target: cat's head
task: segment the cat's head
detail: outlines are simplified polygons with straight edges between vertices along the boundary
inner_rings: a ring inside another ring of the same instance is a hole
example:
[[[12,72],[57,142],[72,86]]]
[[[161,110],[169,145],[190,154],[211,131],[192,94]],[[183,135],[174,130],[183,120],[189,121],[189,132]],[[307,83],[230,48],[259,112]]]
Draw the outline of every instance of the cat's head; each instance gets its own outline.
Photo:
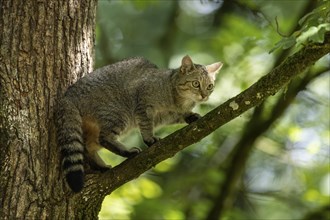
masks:
[[[183,57],[181,66],[178,70],[178,74],[177,91],[180,96],[187,99],[190,99],[195,102],[199,102],[206,101],[209,97],[212,92],[213,92],[215,79],[218,72],[221,68],[223,64],[219,62],[204,66],[199,64],[194,64],[190,57],[188,56]]]

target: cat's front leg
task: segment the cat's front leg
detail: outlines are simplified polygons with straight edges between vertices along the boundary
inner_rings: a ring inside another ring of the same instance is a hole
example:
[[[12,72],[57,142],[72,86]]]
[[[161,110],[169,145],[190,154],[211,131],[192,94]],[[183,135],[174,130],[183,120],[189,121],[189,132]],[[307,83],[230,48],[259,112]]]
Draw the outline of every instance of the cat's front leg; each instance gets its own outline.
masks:
[[[160,140],[160,138],[155,136],[154,137],[153,130],[153,121],[148,119],[144,119],[144,121],[141,121],[139,124],[140,133],[141,133],[143,140],[146,145],[150,147],[151,146],[156,143],[156,142]]]
[[[144,108],[144,106],[140,106],[140,110],[139,108],[137,112],[137,119],[139,128],[144,142],[147,146],[151,146],[155,143],[160,140],[160,138],[155,136],[154,137],[153,131],[154,121],[152,109],[153,108],[149,107]]]
[[[190,124],[195,121],[196,121],[202,117],[202,116],[197,113],[190,112],[185,114],[184,115],[184,121],[189,124]]]

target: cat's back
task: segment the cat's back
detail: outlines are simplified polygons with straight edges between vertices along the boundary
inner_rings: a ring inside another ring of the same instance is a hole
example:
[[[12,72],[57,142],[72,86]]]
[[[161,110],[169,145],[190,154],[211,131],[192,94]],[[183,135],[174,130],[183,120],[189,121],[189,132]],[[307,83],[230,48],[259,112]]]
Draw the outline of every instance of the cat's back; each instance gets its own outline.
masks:
[[[121,100],[125,102],[124,100],[129,99],[138,85],[137,82],[139,81],[151,72],[157,72],[158,67],[143,57],[136,57],[132,58],[126,59],[98,69],[86,75],[69,87],[64,96],[70,99],[79,109],[83,109],[87,106],[100,105],[97,103],[103,103],[116,102],[116,104],[120,104]]]
[[[117,77],[115,78],[122,77],[124,78],[129,77],[140,76],[140,73],[146,70],[147,69],[159,69],[156,65],[152,63],[148,60],[142,57],[134,57],[132,58],[128,58],[110,65],[102,67],[103,68],[98,69],[91,73],[91,75],[95,74],[97,75],[99,74],[104,76],[113,77]]]
[[[138,68],[142,69],[149,68],[159,68],[154,64],[152,63],[148,60],[142,57],[131,57],[133,58],[128,58],[113,64],[108,66],[110,68],[115,69],[128,70]]]
[[[107,88],[105,87],[110,87],[113,89],[124,87],[127,83],[142,76],[144,72],[149,72],[148,69],[159,69],[156,65],[152,63],[148,60],[142,57],[132,57],[134,58],[129,58],[97,69],[81,78],[75,83],[69,87],[66,93],[68,95],[71,93],[77,93],[89,91],[102,90]]]

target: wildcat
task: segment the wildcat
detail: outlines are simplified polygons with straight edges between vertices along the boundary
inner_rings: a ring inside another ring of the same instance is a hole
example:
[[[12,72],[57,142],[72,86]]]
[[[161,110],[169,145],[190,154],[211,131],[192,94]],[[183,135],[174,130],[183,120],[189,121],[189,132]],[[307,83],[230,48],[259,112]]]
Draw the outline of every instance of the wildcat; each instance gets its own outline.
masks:
[[[160,139],[153,134],[153,130],[156,125],[179,123],[190,123],[200,118],[200,115],[191,111],[196,103],[206,101],[213,90],[216,75],[223,65],[219,62],[206,66],[194,64],[189,56],[184,56],[180,67],[176,69],[161,69],[144,58],[132,58],[98,69],[80,79],[68,88],[63,97],[59,100],[55,114],[55,120],[58,144],[61,149],[62,159],[62,167],[68,184],[75,193],[82,190],[84,182],[84,170],[83,163],[84,157],[90,158],[97,166],[105,168],[109,167],[99,156],[97,152],[103,147],[123,157],[131,157],[141,152],[139,148],[128,149],[118,141],[117,137],[135,127],[139,128],[142,137],[145,144],[151,146]]]

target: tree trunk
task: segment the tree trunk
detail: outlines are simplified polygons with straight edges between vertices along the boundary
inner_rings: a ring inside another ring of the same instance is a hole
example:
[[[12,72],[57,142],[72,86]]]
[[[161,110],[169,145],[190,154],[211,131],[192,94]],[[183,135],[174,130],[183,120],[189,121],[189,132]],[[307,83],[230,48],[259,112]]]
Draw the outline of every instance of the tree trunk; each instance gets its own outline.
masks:
[[[0,162],[0,219],[65,219],[76,216],[80,198],[67,195],[67,190],[63,183],[60,168],[59,150],[55,143],[55,135],[53,123],[53,106],[58,95],[61,95],[66,87],[84,74],[92,71],[96,6],[96,0],[79,1],[73,0],[68,1],[52,0],[43,1],[37,0],[22,1],[18,0],[0,0],[0,7]]]

